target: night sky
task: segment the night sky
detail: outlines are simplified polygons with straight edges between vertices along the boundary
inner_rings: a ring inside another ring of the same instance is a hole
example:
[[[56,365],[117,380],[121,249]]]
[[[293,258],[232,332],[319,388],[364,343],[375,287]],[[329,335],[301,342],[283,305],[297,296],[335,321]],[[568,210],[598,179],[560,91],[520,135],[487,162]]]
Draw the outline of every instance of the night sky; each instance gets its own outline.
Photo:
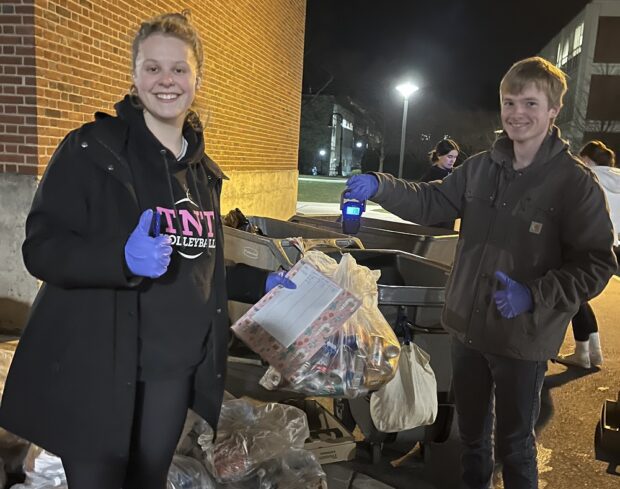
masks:
[[[401,99],[394,88],[402,79],[409,78],[422,88],[423,96],[442,100],[459,108],[492,110],[498,107],[498,87],[501,77],[514,61],[537,54],[561,28],[583,9],[588,0],[446,0],[308,0],[304,70],[304,93],[315,93],[333,77],[322,93],[350,96],[370,107],[396,108]]]

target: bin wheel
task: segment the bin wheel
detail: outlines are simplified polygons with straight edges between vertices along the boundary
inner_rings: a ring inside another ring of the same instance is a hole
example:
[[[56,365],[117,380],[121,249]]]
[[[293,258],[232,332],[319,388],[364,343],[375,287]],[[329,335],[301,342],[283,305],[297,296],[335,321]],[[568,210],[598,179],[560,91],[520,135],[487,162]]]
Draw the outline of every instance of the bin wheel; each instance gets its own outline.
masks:
[[[381,461],[382,451],[382,443],[372,443],[371,446],[371,450],[372,464],[377,464]]]
[[[349,432],[352,432],[356,426],[356,422],[352,414],[349,403],[348,399],[334,399],[333,402],[334,415]]]

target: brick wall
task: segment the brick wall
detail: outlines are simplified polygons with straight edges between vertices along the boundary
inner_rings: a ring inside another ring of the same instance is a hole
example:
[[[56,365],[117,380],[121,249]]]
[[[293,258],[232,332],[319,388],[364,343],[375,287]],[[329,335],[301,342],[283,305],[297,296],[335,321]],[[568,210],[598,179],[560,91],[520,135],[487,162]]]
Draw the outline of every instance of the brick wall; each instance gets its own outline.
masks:
[[[266,173],[275,171],[296,172],[298,147],[305,7],[305,0],[264,0],[143,1],[137,10],[135,2],[120,0],[41,0],[3,1],[0,25],[2,29],[2,106],[0,144],[5,154],[0,163],[0,171],[10,173],[41,174],[60,139],[70,130],[91,119],[96,110],[112,111],[114,103],[125,94],[130,84],[130,42],[139,20],[163,12],[191,8],[193,22],[199,28],[205,49],[204,81],[197,102],[204,119],[208,120],[206,130],[207,151],[228,172]]]
[[[34,18],[34,0],[10,1],[3,1],[0,5],[0,156],[0,172],[7,173],[35,174],[37,170],[36,89],[35,77]]]

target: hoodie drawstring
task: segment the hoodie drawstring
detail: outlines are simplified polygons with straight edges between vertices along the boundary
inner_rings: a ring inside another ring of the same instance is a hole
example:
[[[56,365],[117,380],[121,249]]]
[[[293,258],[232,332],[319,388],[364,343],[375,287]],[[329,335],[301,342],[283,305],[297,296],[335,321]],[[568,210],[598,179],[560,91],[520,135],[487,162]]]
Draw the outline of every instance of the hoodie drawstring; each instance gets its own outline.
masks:
[[[191,164],[188,164],[188,169],[191,177],[199,208],[205,228],[206,233],[209,228],[208,223],[205,214],[199,190],[198,190],[196,173],[194,171]],[[209,248],[206,249],[207,255],[209,257],[211,253]],[[208,187],[208,176],[205,171],[205,178]],[[212,200],[210,191],[208,191],[208,194],[211,200]],[[215,209],[212,205],[212,209],[215,210]],[[215,219],[215,212],[214,217]]]
[[[170,175],[170,170],[168,161],[167,156],[167,149],[161,149],[160,153],[163,159],[166,171],[165,170],[171,204],[175,212],[175,217],[177,228],[180,232],[182,228],[180,222],[178,209],[176,205],[172,183]],[[182,249],[185,250],[185,245],[181,245]]]

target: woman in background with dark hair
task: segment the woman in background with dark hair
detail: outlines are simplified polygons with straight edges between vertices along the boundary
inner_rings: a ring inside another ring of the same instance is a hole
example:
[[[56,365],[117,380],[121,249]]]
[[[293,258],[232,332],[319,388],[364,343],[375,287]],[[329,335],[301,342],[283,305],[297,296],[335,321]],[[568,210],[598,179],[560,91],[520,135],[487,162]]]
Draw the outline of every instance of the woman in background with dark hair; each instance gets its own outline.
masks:
[[[442,139],[429,154],[429,158],[432,164],[431,168],[420,178],[420,182],[428,182],[438,180],[442,180],[451,173],[459,155],[460,149],[457,143],[450,139]],[[450,229],[454,229],[454,221],[433,224],[432,227],[438,227]]]
[[[597,140],[586,143],[579,153],[580,158],[596,175],[604,191],[607,201],[614,230],[614,248],[618,256],[619,235],[620,229],[620,170],[615,167],[615,153],[603,143]],[[597,321],[591,306],[588,301],[580,306],[579,310],[572,320],[573,333],[575,341],[575,349],[573,353],[566,355],[560,355],[557,360],[561,363],[587,369],[593,367],[600,367],[603,362],[603,358]]]
[[[453,171],[452,169],[458,157],[460,150],[456,142],[450,139],[443,139],[437,143],[434,149],[429,153],[429,157],[432,164],[431,168],[420,178],[420,182],[427,182],[435,180],[442,180]]]

